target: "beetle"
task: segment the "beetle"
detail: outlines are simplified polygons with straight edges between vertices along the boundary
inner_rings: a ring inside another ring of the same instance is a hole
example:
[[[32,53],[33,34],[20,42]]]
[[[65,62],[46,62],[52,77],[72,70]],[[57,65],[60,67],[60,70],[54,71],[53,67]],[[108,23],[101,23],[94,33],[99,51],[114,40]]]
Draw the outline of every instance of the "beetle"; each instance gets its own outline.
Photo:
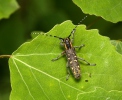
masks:
[[[77,57],[76,53],[75,48],[79,48],[80,49],[86,45],[83,44],[79,46],[73,46],[73,43],[72,45],[74,38],[74,34],[76,30],[77,26],[88,16],[84,17],[85,18],[81,20],[78,24],[78,25],[76,25],[74,29],[73,29],[68,37],[64,38],[63,38],[56,36],[52,36],[56,38],[57,38],[61,40],[61,44],[64,46],[65,50],[57,57],[51,60],[54,61],[58,60],[61,56],[66,55],[67,61],[67,70],[68,74],[66,78],[67,81],[68,79],[70,74],[69,67],[70,69],[73,74],[75,78],[76,79],[80,79],[81,78],[81,74],[80,65],[78,61],[79,60],[83,60],[81,61],[87,62],[85,63],[91,66],[95,66],[97,64],[92,64],[85,60],[85,59],[78,57]],[[70,38],[72,34],[72,39],[70,39]],[[53,35],[49,35],[51,36]]]
[[[87,61],[84,59],[80,57],[77,57],[76,53],[75,48],[79,48],[80,49],[86,45],[83,44],[79,46],[73,46],[74,34],[76,30],[76,27],[77,28],[80,23],[81,25],[81,22],[88,16],[86,16],[78,23],[79,24],[75,26],[75,28],[73,28],[73,29],[69,35],[70,36],[68,36],[65,38],[60,37],[51,35],[49,35],[41,33],[41,34],[57,38],[61,40],[61,44],[63,45],[65,49],[60,55],[53,59],[52,60],[52,61],[56,61],[57,60],[64,55],[66,55],[67,61],[67,70],[68,76],[67,74],[66,80],[70,79],[69,78],[70,72],[71,69],[71,71],[73,74],[75,78],[76,79],[80,79],[81,78],[81,74],[80,65],[78,60],[82,60],[83,61],[87,64],[91,66],[95,66],[97,64],[92,64]],[[70,40],[71,35],[72,37]],[[70,70],[69,69],[70,67]]]

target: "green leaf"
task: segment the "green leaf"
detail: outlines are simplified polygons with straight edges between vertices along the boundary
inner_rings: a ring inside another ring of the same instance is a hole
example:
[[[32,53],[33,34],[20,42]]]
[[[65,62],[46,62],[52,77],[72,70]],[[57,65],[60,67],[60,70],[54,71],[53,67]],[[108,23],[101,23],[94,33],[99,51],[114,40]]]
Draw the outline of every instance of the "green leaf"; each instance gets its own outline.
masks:
[[[110,42],[109,38],[107,37],[102,36],[98,34],[98,30],[86,30],[84,25],[79,25],[76,30],[75,34],[74,35],[74,40],[73,44],[74,46],[78,46],[82,44],[85,44],[85,48],[84,46],[81,50],[76,50],[77,57],[78,56],[83,58],[86,60],[91,63],[95,63],[98,65],[94,66],[89,66],[79,61],[80,63],[81,73],[82,77],[79,81],[75,80],[75,79],[72,74],[70,76],[68,81],[66,81],[67,72],[66,67],[66,63],[67,63],[65,55],[58,60],[54,62],[51,61],[52,59],[57,57],[60,53],[64,51],[64,48],[60,46],[60,40],[56,38],[45,35],[40,35],[31,41],[23,44],[14,52],[9,60],[11,80],[12,91],[10,96],[11,100],[20,100],[18,99],[27,100],[34,100],[32,99],[38,100],[42,99],[43,100],[58,100],[59,98],[62,100],[88,100],[94,98],[94,100],[105,100],[99,98],[101,97],[106,99],[109,98],[116,100],[116,98],[122,99],[122,95],[121,97],[122,91],[122,60],[122,56],[118,53],[116,52],[115,48]],[[67,21],[59,25],[56,25],[53,29],[48,32],[47,34],[55,35],[63,38],[67,37],[75,26],[70,22],[72,21]]]
[[[44,34],[44,32],[36,31],[35,31],[31,33],[31,37],[32,39],[36,38],[39,34]]]
[[[117,22],[122,21],[122,12],[121,14],[122,9],[121,4],[122,6],[122,1],[120,0],[113,0],[115,1],[111,0],[105,0],[107,1],[103,0],[89,0],[91,1],[87,0],[73,0],[73,1],[77,6],[81,8],[84,13],[92,15],[100,16],[106,20],[109,21],[116,23]]]
[[[7,18],[14,12],[19,8],[19,6],[16,1],[17,0],[0,0],[0,19],[5,18]]]
[[[111,43],[115,46],[118,53],[122,54],[122,42],[119,40],[111,40]]]

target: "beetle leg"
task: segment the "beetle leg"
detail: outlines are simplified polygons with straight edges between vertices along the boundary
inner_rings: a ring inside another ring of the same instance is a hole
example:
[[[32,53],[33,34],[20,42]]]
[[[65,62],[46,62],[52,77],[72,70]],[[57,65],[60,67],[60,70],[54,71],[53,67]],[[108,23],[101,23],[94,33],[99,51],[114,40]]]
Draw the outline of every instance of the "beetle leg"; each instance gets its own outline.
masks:
[[[70,73],[68,62],[67,63],[66,65],[67,71],[66,81],[69,79]]]
[[[83,44],[79,46],[74,46],[74,48],[79,48],[80,49],[86,45]]]
[[[65,53],[65,51],[63,51],[60,55],[50,61],[55,61],[62,57]]]
[[[92,64],[85,60],[85,59],[77,57],[78,59],[83,61],[88,65],[92,66],[96,66],[96,64]]]

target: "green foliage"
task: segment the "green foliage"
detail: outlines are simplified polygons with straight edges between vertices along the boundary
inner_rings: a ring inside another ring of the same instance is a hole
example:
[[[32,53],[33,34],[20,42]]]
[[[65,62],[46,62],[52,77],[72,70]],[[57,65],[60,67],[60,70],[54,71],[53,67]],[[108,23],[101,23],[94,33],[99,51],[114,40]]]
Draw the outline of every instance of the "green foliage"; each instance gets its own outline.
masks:
[[[117,22],[122,21],[122,12],[121,14],[122,9],[121,4],[122,6],[122,1],[120,0],[113,0],[115,1],[111,0],[105,0],[107,1],[103,0],[89,0],[91,1],[87,0],[73,0],[73,1],[77,6],[81,8],[84,13],[92,15],[100,16],[106,20],[109,21],[116,23]]]
[[[60,40],[56,38],[44,35],[40,35],[36,37],[36,38],[29,42],[27,42],[22,45],[14,52],[9,60],[10,69],[11,77],[11,81],[12,91],[10,97],[11,100],[20,100],[18,99],[27,100],[31,100],[33,99],[38,100],[42,99],[43,100],[58,100],[60,97],[60,100],[90,100],[88,99],[99,100],[111,99],[115,100],[118,99],[122,99],[121,93],[122,95],[122,66],[122,61],[121,63],[122,56],[118,53],[116,51],[114,46],[110,43],[110,39],[106,37],[102,36],[98,34],[98,30],[86,30],[84,25],[79,25],[75,33],[74,41],[73,45],[78,46],[82,44],[85,44],[85,48],[84,46],[81,50],[76,50],[77,56],[84,58],[86,60],[91,63],[95,63],[98,65],[94,66],[89,66],[80,61],[80,65],[82,77],[81,80],[77,81],[74,78],[71,73],[69,80],[67,82],[66,79],[67,73],[66,69],[66,65],[67,61],[65,56],[54,62],[51,61],[52,59],[57,57],[64,49],[64,48],[60,46]],[[56,26],[46,34],[49,34],[58,36],[63,38],[67,37],[75,26],[69,21],[68,21]]]
[[[5,18],[7,18],[14,12],[19,8],[19,6],[16,1],[17,0],[0,0],[0,19]]]
[[[111,43],[115,46],[118,53],[122,54],[122,42],[119,40],[111,40]]]
[[[78,7],[73,4],[71,0],[18,0],[18,5],[15,0],[0,0],[0,19],[2,19],[0,22],[0,54],[10,54],[17,48],[18,48],[12,55],[9,62],[10,66],[10,70],[12,91],[10,96],[11,100],[27,99],[30,100],[33,98],[36,100],[39,99],[48,100],[46,99],[55,100],[59,99],[75,100],[77,97],[77,100],[87,100],[91,99],[95,100],[114,99],[122,99],[121,94],[122,94],[121,83],[122,78],[121,71],[122,73],[121,62],[121,56],[122,52],[121,47],[121,41],[111,41],[111,43],[115,45],[113,47],[109,42],[109,38],[100,36],[97,32],[97,30],[92,30],[86,31],[82,25],[78,27],[75,36],[75,40],[73,45],[77,46],[81,44],[86,44],[81,50],[75,50],[78,56],[83,58],[92,63],[96,63],[98,66],[88,66],[81,62],[80,61],[82,78],[77,82],[71,74],[68,81],[65,80],[67,75],[66,66],[67,62],[65,56],[54,62],[51,62],[51,59],[55,58],[65,49],[62,47],[60,47],[60,40],[53,38],[41,35],[34,37],[37,35],[32,34],[34,40],[29,40],[28,35],[34,30],[47,31],[51,29],[56,23],[62,22],[67,19],[71,19],[75,23],[82,19],[84,15]],[[79,1],[74,0],[75,4],[77,4],[82,10],[85,13],[92,15],[100,16],[106,20],[101,20],[95,24],[97,25],[95,27],[93,24],[92,28],[98,28],[102,34],[109,37],[113,39],[117,39],[122,36],[121,31],[121,23],[113,24],[107,21],[115,22],[122,21],[121,14],[121,0],[113,1],[108,0],[106,1],[91,1],[83,0]],[[9,78],[9,73],[6,59],[2,59],[0,65],[0,91],[0,100],[8,100],[9,90],[10,92],[9,79],[7,78],[7,74]],[[54,35],[58,36],[65,37],[70,34],[71,30],[75,27],[68,21],[62,24],[55,27],[48,33]],[[89,25],[93,21],[95,16],[90,16],[82,23],[88,23],[85,25]],[[28,38],[29,42],[25,43],[21,46],[19,45],[27,40]],[[13,15],[12,13],[16,10],[18,10]],[[20,5],[20,10],[16,9],[18,9]],[[9,17],[9,19],[3,19]],[[117,51],[116,53],[115,48]]]

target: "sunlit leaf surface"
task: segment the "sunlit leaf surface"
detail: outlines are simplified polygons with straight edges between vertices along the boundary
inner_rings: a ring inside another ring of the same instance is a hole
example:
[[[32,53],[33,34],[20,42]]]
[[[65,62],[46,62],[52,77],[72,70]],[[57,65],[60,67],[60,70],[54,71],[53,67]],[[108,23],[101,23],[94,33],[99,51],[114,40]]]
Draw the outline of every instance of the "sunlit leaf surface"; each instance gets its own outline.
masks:
[[[122,98],[122,56],[118,53],[116,52],[115,48],[110,42],[109,38],[99,35],[97,30],[86,30],[84,25],[79,25],[81,26],[78,26],[76,31],[74,35],[74,41],[73,45],[78,46],[82,44],[85,44],[85,48],[84,46],[81,50],[76,50],[77,56],[84,58],[86,60],[91,63],[95,63],[98,65],[94,66],[89,66],[79,61],[80,63],[81,73],[82,77],[79,81],[75,80],[75,79],[72,74],[70,76],[68,81],[66,81],[67,72],[66,67],[66,63],[67,63],[65,55],[58,60],[54,62],[51,61],[52,59],[57,57],[60,53],[64,51],[64,48],[60,46],[60,40],[56,38],[44,35],[39,35],[31,41],[23,44],[14,52],[9,60],[11,80],[12,91],[10,96],[11,100],[47,100],[59,100],[57,99],[64,100],[104,100],[111,99],[115,100],[117,99],[121,100]],[[48,34],[55,35],[63,38],[68,36],[74,27],[74,26],[70,21],[66,21],[66,22],[56,26],[51,30],[46,34]]]
[[[122,21],[122,17],[121,17],[122,15],[121,10],[122,12],[122,8],[121,4],[122,6],[122,1],[120,0],[105,0],[107,1],[103,0],[73,0],[74,3],[79,7],[80,7],[83,12],[87,14],[99,16],[103,18],[108,21],[114,22],[115,23],[121,21]]]

